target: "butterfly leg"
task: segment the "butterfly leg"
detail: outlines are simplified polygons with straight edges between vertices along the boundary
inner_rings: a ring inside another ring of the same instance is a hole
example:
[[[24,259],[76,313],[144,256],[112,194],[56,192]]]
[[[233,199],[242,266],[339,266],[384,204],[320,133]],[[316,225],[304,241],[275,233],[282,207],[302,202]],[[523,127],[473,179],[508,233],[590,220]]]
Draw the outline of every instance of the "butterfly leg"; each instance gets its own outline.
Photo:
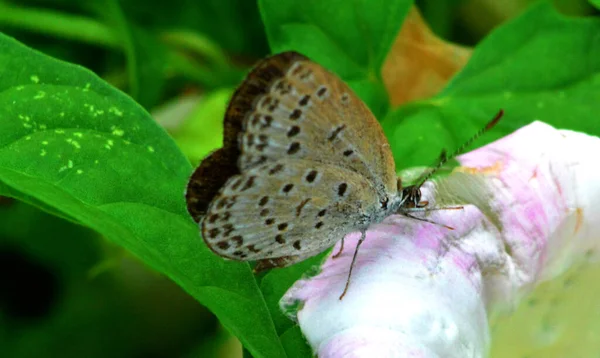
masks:
[[[428,220],[429,219],[420,218],[413,216],[407,213],[402,213],[402,215],[412,219],[424,222],[430,223],[436,225],[441,226],[449,230],[454,230],[454,228],[449,226],[432,221]]]
[[[335,259],[339,257],[343,251],[344,245],[344,238],[341,239],[341,244],[340,248],[337,253],[332,256],[332,259]]]
[[[338,300],[342,300],[345,295],[347,292],[351,278],[352,272],[357,256],[359,248],[363,241],[365,240],[366,236],[366,231],[362,230],[364,231],[361,231],[361,236],[356,246],[352,260],[348,275],[344,290],[343,291]]]

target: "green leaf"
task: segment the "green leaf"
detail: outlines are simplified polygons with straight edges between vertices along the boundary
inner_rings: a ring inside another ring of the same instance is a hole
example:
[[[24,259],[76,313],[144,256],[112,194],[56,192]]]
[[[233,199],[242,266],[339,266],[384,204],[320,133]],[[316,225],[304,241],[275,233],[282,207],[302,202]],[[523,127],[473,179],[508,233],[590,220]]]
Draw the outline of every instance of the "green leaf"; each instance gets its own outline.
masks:
[[[148,2],[144,0],[120,0],[126,14],[145,27],[150,27],[158,29],[187,29],[207,36],[228,52],[240,55],[264,56],[268,50],[263,28],[255,1],[237,0],[204,0],[200,1],[180,0],[173,0],[166,2]]]
[[[279,305],[279,301],[290,287],[295,282],[304,274],[308,271],[317,269],[321,264],[324,258],[331,252],[327,251],[316,256],[289,267],[273,270],[266,274],[262,280],[260,286],[262,292],[265,298],[266,303],[271,313],[277,332],[281,335],[287,330],[294,326],[294,322],[284,315]]]
[[[310,0],[301,2],[293,0],[259,0],[259,4],[272,52],[276,53],[288,50],[297,50],[341,76],[365,101],[378,117],[383,116],[388,107],[381,109],[382,98],[385,94],[381,80],[381,68],[394,39],[398,32],[403,20],[412,4],[410,0],[391,0],[379,1],[376,6],[369,0],[332,0],[328,1]]]
[[[315,356],[312,350],[303,336],[299,326],[294,326],[283,333],[280,337],[289,358],[293,358],[310,357]]]
[[[46,206],[50,206],[107,237],[126,248],[150,266],[167,275],[215,313],[224,325],[257,357],[282,357],[284,352],[263,298],[248,264],[228,262],[211,253],[198,237],[198,229],[185,210],[183,192],[192,168],[175,144],[141,107],[124,94],[106,84],[88,70],[52,59],[28,48],[8,37],[0,34],[0,65],[4,72],[0,80],[0,182],[18,199],[32,198]]]
[[[221,89],[204,95],[200,104],[178,128],[174,131],[172,135],[176,142],[192,163],[198,163],[209,153],[217,148],[221,147],[223,139],[223,120],[228,101],[231,97],[233,91],[230,89]]]
[[[600,9],[600,0],[589,0],[590,3],[598,9]]]
[[[164,72],[167,59],[167,49],[155,39],[134,24],[129,23],[119,4],[119,0],[103,0],[93,4],[97,13],[107,18],[107,22],[111,23],[122,40],[127,61],[129,80],[129,90],[133,98],[145,108],[152,108],[161,98],[165,76]]]
[[[486,137],[477,141],[479,145],[498,138],[534,121],[539,120],[559,128],[571,129],[600,135],[600,123],[597,118],[600,107],[600,20],[596,18],[568,18],[559,14],[546,2],[533,7],[521,16],[497,29],[477,46],[470,61],[439,95],[432,99],[409,104],[388,115],[383,124],[397,161],[398,169],[417,165],[430,164],[436,160],[443,147],[451,151],[481,128],[501,109],[505,110],[505,117]]]

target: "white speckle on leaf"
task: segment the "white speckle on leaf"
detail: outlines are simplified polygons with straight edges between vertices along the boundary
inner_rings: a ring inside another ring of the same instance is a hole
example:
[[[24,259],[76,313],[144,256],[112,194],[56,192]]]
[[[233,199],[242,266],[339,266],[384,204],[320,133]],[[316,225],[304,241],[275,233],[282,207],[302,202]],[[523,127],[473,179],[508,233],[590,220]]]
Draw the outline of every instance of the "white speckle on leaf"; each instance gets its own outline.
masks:
[[[123,116],[123,112],[117,108],[113,106],[112,106],[108,109],[109,113],[115,114],[115,115],[120,117]]]
[[[86,83],[85,87],[83,88],[83,92],[85,92],[89,91],[91,85],[90,83]]]
[[[18,91],[20,91],[24,89],[26,87],[22,85],[19,86],[17,86],[16,89]]]
[[[69,138],[65,140],[67,141],[66,142],[70,144],[76,148],[76,149],[80,149],[81,147],[81,145],[76,141],[70,138]]]
[[[24,127],[30,129],[28,128],[32,128],[32,125],[28,123],[23,123],[23,125]]]
[[[35,84],[39,83],[39,79],[40,80],[38,76],[36,75],[32,75],[31,77],[30,75],[30,79],[33,83],[37,83]]]
[[[150,153],[154,153],[155,151],[153,147],[152,146],[148,146],[147,148]]]
[[[67,164],[68,168],[73,168],[73,162],[72,160],[68,160],[68,166]]]
[[[27,140],[31,140],[31,136],[28,136],[24,138]]]
[[[44,124],[40,124],[39,127],[39,129],[44,130],[48,129],[46,128],[48,127]]]
[[[64,171],[67,170],[67,166],[64,166],[60,167],[58,171],[59,171],[59,173]]]
[[[61,129],[57,129],[56,128],[55,133],[60,134],[64,134],[65,132],[65,131]]]
[[[79,132],[75,132],[74,131],[73,136],[80,138],[84,137],[83,136],[83,133]]]
[[[42,141],[41,144],[43,145],[47,145],[50,143],[47,141]]]
[[[76,172],[78,174],[82,174],[83,172],[83,170],[79,169],[77,169]]]
[[[41,156],[45,156],[47,154],[46,150],[42,149],[41,148],[40,155]]]
[[[38,91],[36,95],[33,97],[36,101],[37,100],[44,98],[46,95],[47,94],[43,91]]]

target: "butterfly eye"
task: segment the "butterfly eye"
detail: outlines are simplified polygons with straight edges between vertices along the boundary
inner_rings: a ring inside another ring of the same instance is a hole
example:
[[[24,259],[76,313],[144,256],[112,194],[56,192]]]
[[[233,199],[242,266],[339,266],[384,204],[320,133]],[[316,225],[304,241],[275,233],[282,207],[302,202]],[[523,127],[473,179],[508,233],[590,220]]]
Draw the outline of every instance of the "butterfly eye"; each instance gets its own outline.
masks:
[[[381,207],[384,210],[386,210],[388,206],[389,199],[390,198],[386,197],[384,199],[380,201]]]

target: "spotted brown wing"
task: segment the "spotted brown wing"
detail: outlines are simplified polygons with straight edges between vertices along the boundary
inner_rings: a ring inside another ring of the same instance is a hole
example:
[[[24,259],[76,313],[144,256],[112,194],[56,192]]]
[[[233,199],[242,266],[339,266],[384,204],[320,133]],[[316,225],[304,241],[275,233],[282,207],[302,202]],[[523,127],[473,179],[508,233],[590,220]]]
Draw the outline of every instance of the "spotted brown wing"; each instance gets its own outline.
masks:
[[[228,180],[208,209],[208,213],[202,223],[202,235],[207,245],[218,255],[235,260],[254,260],[295,256],[304,258],[322,252],[350,232],[366,228],[373,219],[379,205],[374,187],[365,177],[349,170],[305,160],[290,159],[256,166]]]

